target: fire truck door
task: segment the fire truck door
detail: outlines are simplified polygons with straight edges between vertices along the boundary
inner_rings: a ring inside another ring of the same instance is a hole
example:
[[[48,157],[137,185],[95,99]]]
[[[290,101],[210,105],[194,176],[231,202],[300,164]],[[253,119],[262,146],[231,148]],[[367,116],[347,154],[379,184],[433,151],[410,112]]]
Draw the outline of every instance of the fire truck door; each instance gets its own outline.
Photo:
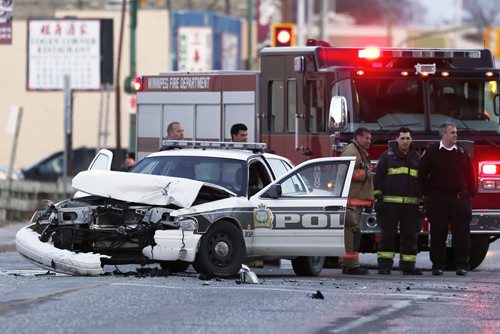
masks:
[[[296,84],[296,81],[288,81],[289,106],[288,104],[289,120],[293,114],[294,123],[289,122],[290,129],[291,131],[293,126],[295,150],[303,154],[308,150],[307,143],[307,120],[308,110],[307,110],[309,90],[309,85],[303,86],[303,94],[301,94],[303,98],[301,105],[295,96],[295,105],[292,105],[292,94],[294,87],[296,92],[296,85],[295,87],[291,84]]]
[[[307,80],[305,87],[304,102],[304,107],[299,110],[297,114],[295,135],[296,145],[296,149],[306,156],[316,155],[320,152],[312,152],[319,149],[312,143],[312,135],[326,131],[326,115],[324,91],[324,85],[322,80]]]

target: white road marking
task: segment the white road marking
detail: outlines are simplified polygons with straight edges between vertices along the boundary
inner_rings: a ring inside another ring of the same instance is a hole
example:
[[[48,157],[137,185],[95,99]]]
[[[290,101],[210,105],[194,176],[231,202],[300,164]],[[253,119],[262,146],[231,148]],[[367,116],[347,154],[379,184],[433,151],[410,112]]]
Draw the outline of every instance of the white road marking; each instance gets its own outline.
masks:
[[[429,295],[413,295],[413,299],[399,301],[399,302],[377,312],[368,316],[364,316],[359,318],[344,325],[331,330],[330,333],[339,333],[343,332],[348,331],[361,326],[367,323],[374,322],[383,317],[385,317],[391,314],[399,311],[410,306],[419,299],[425,299],[433,296],[428,294]],[[406,297],[408,295],[403,295]]]

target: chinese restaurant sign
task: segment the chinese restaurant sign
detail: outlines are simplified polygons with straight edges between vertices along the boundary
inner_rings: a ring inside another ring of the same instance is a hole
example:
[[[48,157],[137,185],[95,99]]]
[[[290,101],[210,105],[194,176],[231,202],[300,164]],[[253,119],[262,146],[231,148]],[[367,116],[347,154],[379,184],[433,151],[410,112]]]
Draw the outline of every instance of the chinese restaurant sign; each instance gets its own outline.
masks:
[[[78,90],[98,90],[101,86],[101,49],[100,33],[101,25],[100,20],[67,19],[44,19],[40,20],[29,20],[28,25],[28,57],[27,90],[63,90],[63,77],[69,74],[71,88]]]

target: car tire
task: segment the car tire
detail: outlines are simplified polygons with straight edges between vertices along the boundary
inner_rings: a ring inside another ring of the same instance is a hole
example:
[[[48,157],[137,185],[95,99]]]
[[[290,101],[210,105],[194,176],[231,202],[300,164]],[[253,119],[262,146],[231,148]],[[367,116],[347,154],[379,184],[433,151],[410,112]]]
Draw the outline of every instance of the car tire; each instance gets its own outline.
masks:
[[[245,245],[241,230],[236,226],[228,222],[218,222],[207,231],[201,239],[199,248],[193,265],[197,272],[207,275],[221,277],[230,277],[236,275],[239,271],[245,259],[246,253]]]
[[[325,261],[325,257],[318,257],[320,256],[314,257],[310,256],[308,257],[298,257],[291,260],[292,264],[292,268],[297,276],[317,276],[321,273]]]
[[[160,265],[163,270],[167,270],[171,273],[185,272],[188,268],[190,264],[191,263],[179,260],[177,261],[164,261],[160,262]]]

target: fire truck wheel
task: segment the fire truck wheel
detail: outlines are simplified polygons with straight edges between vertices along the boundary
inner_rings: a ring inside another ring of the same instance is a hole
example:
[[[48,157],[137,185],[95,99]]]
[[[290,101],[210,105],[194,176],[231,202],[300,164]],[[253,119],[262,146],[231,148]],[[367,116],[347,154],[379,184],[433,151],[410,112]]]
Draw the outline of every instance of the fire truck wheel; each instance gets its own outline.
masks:
[[[163,270],[167,270],[171,273],[184,272],[186,271],[190,264],[191,263],[183,261],[177,260],[179,261],[164,261],[160,262],[160,265]]]
[[[469,262],[469,269],[472,270],[477,268],[481,264],[485,257],[488,251],[489,247],[489,236],[481,235],[472,235],[471,238],[471,250]],[[451,248],[447,248],[447,261],[446,270],[452,270],[452,271],[456,269],[454,262],[453,249]]]
[[[490,242],[489,241],[489,236],[480,235],[476,236],[475,235],[471,237],[471,252],[469,262],[470,271],[476,268],[482,263],[488,251]]]
[[[291,260],[293,270],[297,276],[317,276],[321,273],[325,261],[325,257],[298,257]]]
[[[241,230],[233,224],[221,221],[217,223],[206,232],[201,239],[200,244],[195,261],[193,265],[197,272],[208,275],[223,277],[230,277],[236,275],[239,271],[246,255],[245,245]]]

